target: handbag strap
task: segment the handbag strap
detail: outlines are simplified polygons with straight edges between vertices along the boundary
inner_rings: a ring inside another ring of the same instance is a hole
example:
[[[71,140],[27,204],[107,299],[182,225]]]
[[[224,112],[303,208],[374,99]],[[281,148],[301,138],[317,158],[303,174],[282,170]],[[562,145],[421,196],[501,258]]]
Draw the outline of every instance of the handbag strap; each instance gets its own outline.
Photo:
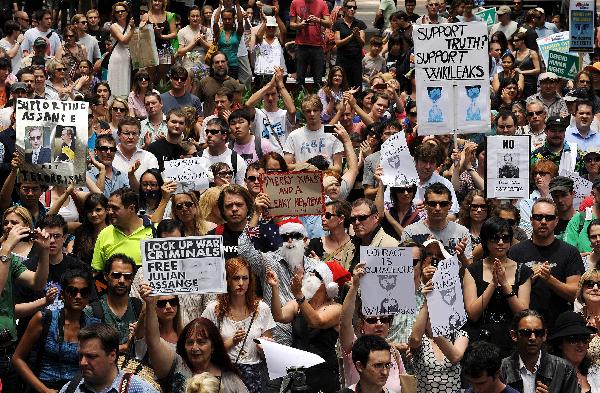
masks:
[[[275,138],[276,139],[278,144],[283,151],[283,147],[281,142],[274,128],[271,123],[267,114],[264,110],[259,108],[259,110],[263,113],[264,117],[264,121],[269,128],[271,132],[271,133]]]
[[[251,328],[256,315],[258,309],[253,312],[249,327],[248,328],[244,337],[244,339],[242,343],[242,345],[239,351],[235,361],[234,363],[238,363],[239,357],[240,359],[241,354],[246,342]]]

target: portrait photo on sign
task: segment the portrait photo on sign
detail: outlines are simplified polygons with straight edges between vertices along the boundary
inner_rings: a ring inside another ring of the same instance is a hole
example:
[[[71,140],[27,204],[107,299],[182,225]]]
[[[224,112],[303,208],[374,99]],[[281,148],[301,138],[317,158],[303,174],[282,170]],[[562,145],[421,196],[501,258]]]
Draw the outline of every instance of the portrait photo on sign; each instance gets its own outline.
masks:
[[[25,140],[25,161],[34,164],[44,164],[52,162],[52,152],[50,147],[51,133],[50,127],[42,126],[30,126],[25,128],[26,137]]]
[[[73,162],[75,158],[76,128],[72,126],[67,126],[57,125],[56,132],[54,136],[53,145],[53,150],[55,153],[55,161],[62,162]]]
[[[519,178],[519,169],[518,165],[519,161],[519,153],[515,152],[509,153],[498,153],[498,161],[496,162],[500,163],[498,170],[498,178]]]

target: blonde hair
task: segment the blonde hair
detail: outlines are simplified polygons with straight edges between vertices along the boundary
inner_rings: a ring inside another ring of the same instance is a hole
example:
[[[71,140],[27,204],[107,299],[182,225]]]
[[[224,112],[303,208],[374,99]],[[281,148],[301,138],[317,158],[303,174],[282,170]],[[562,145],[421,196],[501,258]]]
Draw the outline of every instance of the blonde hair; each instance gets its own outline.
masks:
[[[221,386],[219,379],[218,379],[207,372],[203,372],[202,374],[195,375],[186,382],[186,388],[185,393],[219,393],[222,391]]]
[[[219,186],[215,187],[212,187],[206,190],[201,196],[199,200],[199,205],[200,215],[203,217],[208,217],[212,214],[213,208],[217,206],[217,203],[223,186]]]
[[[30,213],[25,207],[21,206],[12,206],[5,210],[2,217],[2,225],[9,214],[13,213],[20,217],[26,224],[29,228],[33,229],[33,219]]]
[[[600,281],[600,270],[594,269],[587,271],[583,273],[579,281],[577,293],[576,298],[585,309],[585,301],[583,297],[584,292],[583,283],[587,280]]]
[[[208,231],[205,220],[205,216],[202,215],[200,208],[199,201],[194,192],[181,192],[173,195],[172,194],[171,201],[173,209],[171,211],[171,218],[182,221],[176,216],[175,210],[175,197],[178,195],[185,195],[189,197],[196,208],[197,211],[195,219],[195,227],[197,234],[201,236],[205,235]],[[192,235],[191,233],[186,235]]]
[[[126,110],[124,116],[129,116],[129,107],[127,99],[126,99],[119,97],[114,97],[112,101],[109,106],[108,111],[109,120],[112,121],[112,109],[115,103],[119,103],[124,105]]]

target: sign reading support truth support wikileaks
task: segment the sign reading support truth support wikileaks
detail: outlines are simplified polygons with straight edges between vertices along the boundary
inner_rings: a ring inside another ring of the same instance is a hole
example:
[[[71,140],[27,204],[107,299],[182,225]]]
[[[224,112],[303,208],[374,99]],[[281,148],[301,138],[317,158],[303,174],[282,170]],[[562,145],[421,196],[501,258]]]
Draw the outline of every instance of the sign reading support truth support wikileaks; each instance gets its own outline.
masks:
[[[153,290],[153,295],[168,295],[199,293],[227,293],[227,288],[222,236],[191,236],[179,238],[158,238],[142,240],[141,244],[142,250],[142,262],[144,277],[149,283]]]
[[[525,198],[529,197],[530,148],[530,136],[503,136],[497,135],[487,137],[486,172],[486,193],[487,198],[497,198],[504,199]]]
[[[19,172],[20,181],[29,181],[47,185],[68,186],[72,180],[78,185],[85,185],[85,179],[88,131],[88,103],[81,101],[70,101],[27,99],[18,98],[16,106],[16,144],[17,150],[24,155],[24,163]]]
[[[177,192],[200,191],[208,189],[210,180],[209,179],[208,174],[203,163],[206,162],[204,157],[194,157],[190,158],[166,161],[164,163],[164,177],[177,182]]]
[[[447,134],[454,131],[460,133],[484,133],[490,130],[489,70],[488,33],[486,24],[482,22],[424,25],[413,25],[414,55],[417,89],[417,99],[419,103],[418,120],[420,134]]]
[[[360,246],[360,260],[365,262],[365,275],[361,279],[361,298],[363,315],[369,316],[399,314],[413,314],[416,310],[416,303],[412,257],[412,248],[384,248]]]
[[[271,203],[269,212],[272,217],[282,216],[322,215],[325,211],[323,181],[322,182],[323,174],[319,171],[301,171],[299,172],[275,172],[262,174],[260,178],[261,192],[266,193],[269,197]]]
[[[594,49],[594,1],[590,0],[570,0],[569,15],[570,51],[581,52],[592,52]]]

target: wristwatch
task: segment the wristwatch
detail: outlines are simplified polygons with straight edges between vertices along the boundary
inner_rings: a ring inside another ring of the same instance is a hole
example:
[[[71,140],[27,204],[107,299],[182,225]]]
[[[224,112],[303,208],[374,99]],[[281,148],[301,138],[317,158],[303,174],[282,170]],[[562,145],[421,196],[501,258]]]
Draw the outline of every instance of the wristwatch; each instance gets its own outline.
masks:
[[[6,255],[1,255],[0,258],[0,262],[4,264],[5,263],[6,263],[10,260],[10,256]]]
[[[295,299],[299,306],[300,305],[306,300],[306,299],[305,295],[304,297],[303,295],[302,298],[298,299],[297,298]]]
[[[514,291],[514,290],[507,294],[504,294],[503,297],[505,299],[507,299],[511,297],[516,296],[516,294]]]

